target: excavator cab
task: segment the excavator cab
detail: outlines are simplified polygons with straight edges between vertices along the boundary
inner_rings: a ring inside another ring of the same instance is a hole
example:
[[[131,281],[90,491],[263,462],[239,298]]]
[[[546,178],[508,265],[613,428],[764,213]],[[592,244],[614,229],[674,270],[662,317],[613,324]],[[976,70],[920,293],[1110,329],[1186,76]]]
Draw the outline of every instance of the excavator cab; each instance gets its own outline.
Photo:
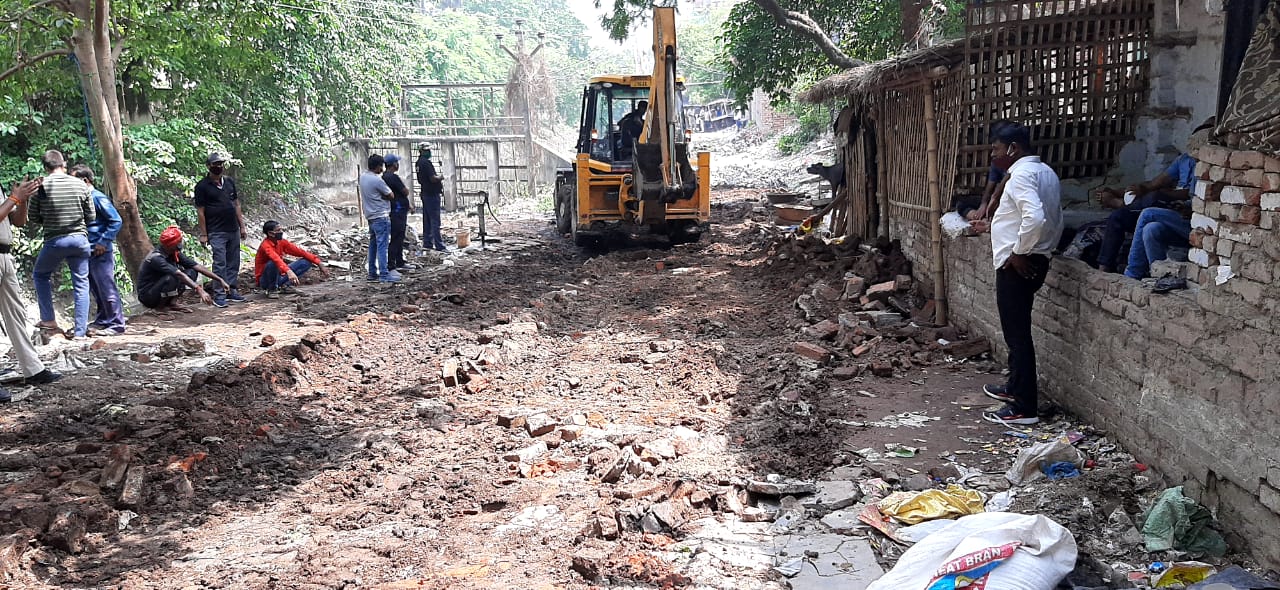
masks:
[[[674,8],[654,7],[654,39],[655,65],[653,75],[600,75],[591,78],[583,92],[582,113],[573,166],[557,171],[555,202],[557,229],[563,234],[571,234],[579,246],[600,246],[610,233],[666,234],[673,243],[696,241],[708,227],[710,215],[710,155],[706,152],[696,153],[696,163],[690,160],[689,137],[683,109],[683,82],[676,74],[677,56],[675,42]],[[622,123],[643,102],[649,105],[642,124]]]
[[[583,91],[583,114],[577,146],[577,153],[589,153],[592,160],[610,164],[612,168],[619,171],[630,170],[633,147],[623,133],[620,123],[642,103],[648,103],[649,87],[633,87],[608,81],[599,81],[591,84]]]

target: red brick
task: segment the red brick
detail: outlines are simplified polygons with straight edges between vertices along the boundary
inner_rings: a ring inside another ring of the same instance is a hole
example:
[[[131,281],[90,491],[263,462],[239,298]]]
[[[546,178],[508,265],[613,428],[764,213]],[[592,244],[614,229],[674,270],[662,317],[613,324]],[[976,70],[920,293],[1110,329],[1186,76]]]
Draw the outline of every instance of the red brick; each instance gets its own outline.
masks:
[[[1231,174],[1231,170],[1222,166],[1215,165],[1210,167],[1209,180],[1216,182],[1230,182]]]
[[[857,276],[846,279],[844,294],[844,298],[848,300],[856,300],[861,296],[866,286],[866,281],[861,277],[855,277]]]
[[[1280,190],[1280,173],[1265,173],[1262,187],[1265,192],[1274,192]]]
[[[1266,179],[1266,175],[1262,168],[1252,168],[1239,173],[1241,185],[1256,188],[1264,186]]]
[[[1239,219],[1239,222],[1254,225],[1259,225],[1261,218],[1261,207],[1248,205],[1241,208]]]
[[[808,327],[803,330],[806,335],[822,340],[827,340],[832,338],[839,332],[839,325],[831,320],[825,320]]]
[[[887,281],[872,286],[866,290],[866,298],[873,301],[881,301],[886,299],[892,295],[896,289],[896,281]]]
[[[1230,167],[1238,170],[1257,169],[1263,169],[1266,161],[1266,155],[1256,151],[1232,151],[1226,164]]]
[[[1214,182],[1208,184],[1205,190],[1204,198],[1206,202],[1215,202],[1220,201],[1220,197],[1222,190],[1225,185],[1221,183]]]
[[[796,342],[793,346],[793,351],[797,354],[801,356],[820,363],[824,363],[830,360],[832,356],[831,352],[820,346],[808,343],[800,342]]]
[[[1264,164],[1264,170],[1269,173],[1280,173],[1280,157],[1276,157],[1272,156],[1267,158]]]
[[[1225,166],[1231,153],[1228,149],[1219,146],[1211,145],[1205,145],[1195,152],[1194,157],[1199,161],[1207,162],[1216,166]]]
[[[1212,166],[1209,162],[1198,161],[1196,165],[1194,173],[1196,177],[1202,180],[1207,180],[1209,177],[1209,173]]]

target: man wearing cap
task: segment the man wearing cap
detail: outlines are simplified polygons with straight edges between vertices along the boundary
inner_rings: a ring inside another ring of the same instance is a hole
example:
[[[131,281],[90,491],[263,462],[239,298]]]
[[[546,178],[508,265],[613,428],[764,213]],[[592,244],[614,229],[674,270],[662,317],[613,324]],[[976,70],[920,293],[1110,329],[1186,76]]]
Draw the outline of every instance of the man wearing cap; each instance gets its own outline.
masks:
[[[430,144],[423,143],[418,146],[420,154],[416,164],[416,177],[420,190],[423,212],[423,248],[441,251],[447,251],[446,246],[441,236],[441,199],[443,184],[443,177],[438,175],[431,159],[432,153]]]
[[[136,282],[136,290],[139,302],[146,307],[160,312],[173,311],[189,313],[193,310],[176,303],[186,289],[193,289],[205,304],[214,305],[215,301],[195,280],[198,273],[210,278],[226,292],[231,288],[225,280],[181,252],[183,234],[177,227],[169,226],[160,235],[160,245],[147,255],[138,271]]]
[[[398,270],[414,270],[415,266],[406,262],[403,255],[408,216],[415,211],[409,196],[409,191],[402,179],[398,175],[400,156],[396,154],[389,154],[384,157],[385,171],[382,176],[384,180],[394,193],[391,203],[390,221],[391,225],[388,253],[388,263],[390,268]]]
[[[367,170],[362,173],[359,179],[360,196],[362,211],[369,225],[370,232],[368,254],[368,281],[393,283],[401,280],[399,273],[388,267],[388,251],[391,225],[390,221],[391,201],[393,197],[392,190],[383,179],[384,157],[374,153],[367,158]]]
[[[40,185],[40,180],[31,180],[15,186],[11,196],[6,198],[0,189],[0,318],[11,344],[21,372],[26,377],[25,382],[29,384],[48,384],[60,379],[61,375],[46,368],[41,361],[31,341],[27,336],[28,320],[17,277],[17,265],[12,255],[13,236],[11,226],[24,226],[27,220],[27,206],[30,196],[35,193]],[[0,403],[9,402],[12,394],[7,390],[0,387]]]
[[[44,330],[61,331],[55,320],[52,283],[52,275],[65,260],[70,271],[74,294],[74,326],[72,334],[66,337],[83,337],[87,334],[90,302],[89,285],[89,259],[92,252],[86,228],[96,217],[89,190],[84,182],[67,174],[65,157],[57,150],[49,150],[42,156],[42,164],[47,175],[42,182],[41,189],[28,203],[27,218],[33,224],[41,226],[43,245],[36,259],[33,270],[34,283],[41,321],[36,325]]]
[[[110,197],[94,187],[94,172],[88,166],[78,165],[71,170],[73,176],[82,180],[91,191],[96,215],[95,219],[87,228],[92,251],[89,261],[89,287],[91,296],[97,307],[97,314],[91,326],[103,335],[122,334],[126,331],[126,322],[119,290],[115,280],[113,243],[122,226],[122,220]]]
[[[229,302],[245,302],[246,298],[239,293],[237,278],[240,266],[240,244],[247,236],[236,184],[232,178],[224,176],[226,163],[230,160],[226,154],[215,152],[209,155],[206,162],[208,173],[195,187],[194,202],[197,209],[201,244],[209,246],[212,250],[213,270],[223,280],[213,285],[213,305],[225,308]]]
[[[301,276],[313,268],[318,268],[323,277],[329,279],[329,273],[317,256],[284,239],[284,228],[278,221],[270,220],[263,224],[264,239],[260,245],[255,258],[255,282],[265,291],[267,298],[276,298],[277,291],[292,292],[290,285],[299,285]],[[285,255],[299,257],[291,262],[286,262]]]

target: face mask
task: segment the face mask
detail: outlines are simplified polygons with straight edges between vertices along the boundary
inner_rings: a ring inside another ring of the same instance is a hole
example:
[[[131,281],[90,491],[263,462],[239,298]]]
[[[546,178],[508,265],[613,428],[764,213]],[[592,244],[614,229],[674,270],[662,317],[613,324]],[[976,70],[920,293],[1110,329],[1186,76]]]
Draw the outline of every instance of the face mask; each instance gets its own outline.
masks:
[[[273,239],[278,240],[283,239],[284,235],[284,231],[283,230],[279,230],[273,234]]]
[[[430,151],[426,151],[425,153],[424,151],[424,155],[427,159],[431,159],[432,155],[432,152]]]
[[[214,175],[221,175],[224,170],[224,166],[210,166],[209,169],[210,173]]]

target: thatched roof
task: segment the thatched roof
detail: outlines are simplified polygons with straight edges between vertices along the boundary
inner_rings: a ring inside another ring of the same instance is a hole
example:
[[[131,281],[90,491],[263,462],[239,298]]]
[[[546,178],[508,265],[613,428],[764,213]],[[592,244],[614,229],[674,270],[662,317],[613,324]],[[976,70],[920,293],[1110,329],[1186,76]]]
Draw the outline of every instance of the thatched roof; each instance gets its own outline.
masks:
[[[826,78],[798,96],[801,101],[809,103],[819,103],[838,98],[864,96],[873,91],[893,83],[920,76],[939,66],[950,67],[960,63],[964,57],[964,39],[957,39],[935,46],[911,51],[880,61],[853,68]]]

